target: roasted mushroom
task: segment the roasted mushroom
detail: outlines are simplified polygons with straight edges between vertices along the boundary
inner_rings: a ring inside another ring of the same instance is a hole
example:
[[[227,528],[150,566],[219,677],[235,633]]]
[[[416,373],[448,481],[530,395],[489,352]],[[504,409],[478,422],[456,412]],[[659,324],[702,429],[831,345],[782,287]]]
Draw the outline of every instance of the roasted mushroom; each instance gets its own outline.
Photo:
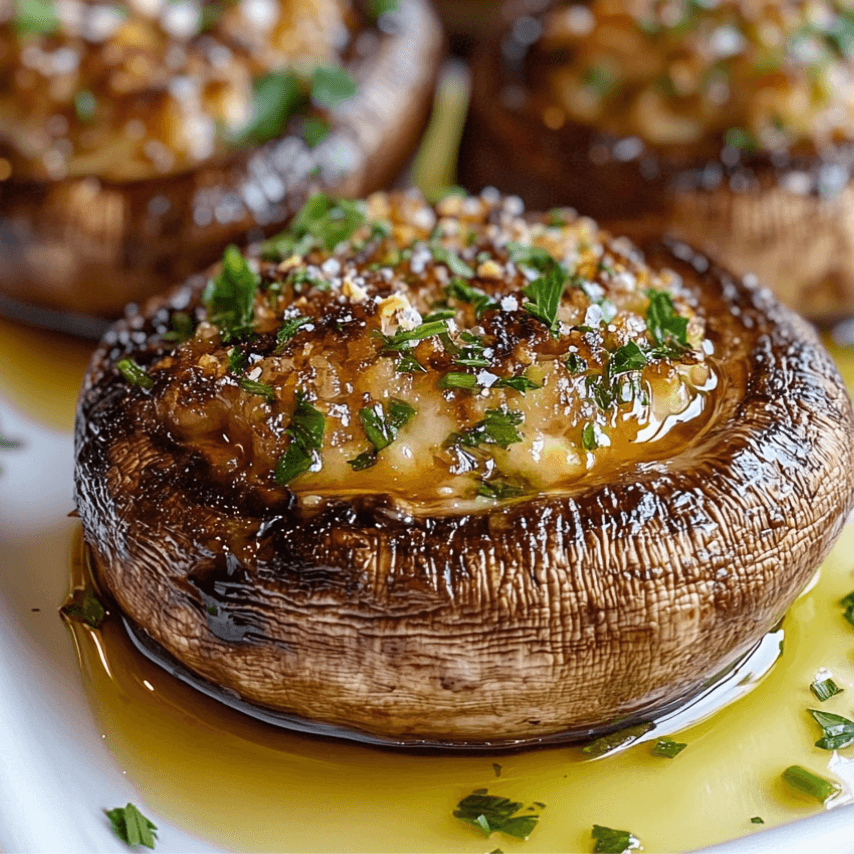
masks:
[[[100,580],[144,645],[195,678],[283,722],[385,743],[499,747],[575,738],[644,717],[690,696],[750,651],[785,612],[829,549],[854,503],[854,418],[844,386],[812,328],[757,285],[737,280],[679,242],[641,251],[568,210],[525,216],[518,199],[487,192],[479,197],[450,196],[432,208],[416,194],[371,196],[364,204],[313,197],[289,229],[248,258],[229,246],[221,267],[131,314],[111,328],[93,357],[80,398],[76,429],[76,504]]]
[[[114,4],[67,1],[0,6],[0,252],[0,311],[44,324],[86,331],[85,317],[118,317],[128,301],[140,301],[215,261],[225,243],[280,226],[319,188],[357,197],[391,183],[411,155],[429,111],[443,39],[428,0],[399,0],[376,20],[365,11],[373,5],[340,0],[262,0]]]
[[[460,161],[460,181],[472,190],[489,184],[522,196],[528,204],[542,208],[569,203],[617,231],[639,236],[669,233],[703,249],[740,273],[753,272],[789,305],[817,321],[832,322],[854,310],[854,209],[851,202],[854,161],[854,13],[848,5],[822,0],[723,0],[715,3],[591,0],[580,2],[530,2],[509,2],[475,55],[471,112]]]

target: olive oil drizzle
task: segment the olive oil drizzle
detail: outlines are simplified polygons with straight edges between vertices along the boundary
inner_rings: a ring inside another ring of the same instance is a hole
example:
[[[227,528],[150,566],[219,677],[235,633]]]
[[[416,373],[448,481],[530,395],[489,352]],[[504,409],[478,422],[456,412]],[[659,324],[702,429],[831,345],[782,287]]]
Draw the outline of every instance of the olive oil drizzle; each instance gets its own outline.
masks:
[[[851,587],[849,554],[854,543],[854,527],[848,526],[816,585],[796,602],[785,621],[785,648],[780,633],[774,633],[726,679],[722,697],[709,693],[672,718],[659,719],[647,736],[618,751],[589,760],[578,745],[499,755],[414,755],[303,735],[257,721],[192,689],[137,651],[113,608],[100,630],[71,622],[87,692],[107,743],[150,810],[226,848],[265,851],[483,851],[484,839],[451,816],[457,803],[474,789],[489,787],[490,792],[516,800],[548,803],[548,809],[525,845],[525,851],[590,850],[590,826],[630,827],[648,850],[685,850],[760,831],[750,818],[760,814],[768,828],[820,810],[821,806],[787,790],[779,775],[795,763],[832,779],[827,754],[815,748],[806,708],[816,702],[808,687],[821,666],[831,669],[839,686],[850,690],[854,680],[850,656],[854,634],[839,613],[838,601]],[[79,536],[73,546],[71,590],[98,588]],[[663,735],[688,744],[673,760],[654,755],[653,747]],[[658,806],[653,811],[638,793],[647,785],[656,785]],[[842,694],[831,699],[842,704],[827,711],[850,714]],[[492,761],[498,757],[503,770],[497,781]],[[851,749],[840,751],[842,760],[850,759]]]

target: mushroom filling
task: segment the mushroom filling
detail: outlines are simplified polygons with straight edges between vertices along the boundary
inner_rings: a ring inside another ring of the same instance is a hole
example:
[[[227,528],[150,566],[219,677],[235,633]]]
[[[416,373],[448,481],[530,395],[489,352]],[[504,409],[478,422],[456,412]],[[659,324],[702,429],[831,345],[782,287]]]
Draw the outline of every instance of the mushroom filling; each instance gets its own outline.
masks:
[[[718,380],[703,322],[676,273],[651,270],[628,240],[612,239],[590,220],[563,209],[536,220],[523,218],[521,201],[486,191],[479,197],[450,196],[432,208],[418,194],[374,195],[365,202],[335,201],[319,194],[310,199],[288,231],[262,244],[259,255],[248,259],[231,246],[193,313],[162,308],[153,319],[163,345],[116,365],[132,385],[131,415],[207,460],[213,480],[238,481],[263,489],[290,489],[307,509],[327,497],[385,493],[414,511],[468,511],[503,501],[569,489],[578,479],[604,476],[640,459],[657,457],[703,428]]]
[[[588,4],[564,3],[545,17],[542,37],[534,51],[537,62],[546,64],[549,82],[538,108],[545,123],[556,130],[570,120],[623,137],[637,136],[654,145],[694,145],[711,138],[748,153],[755,150],[784,151],[806,144],[814,149],[854,137],[854,37],[854,11],[850,3],[827,0],[723,0],[719,2],[690,2],[686,0],[637,0],[633,2],[594,0]]]
[[[111,180],[134,180],[187,170],[235,148],[248,146],[277,136],[294,113],[305,114],[305,139],[315,142],[328,124],[329,109],[353,93],[354,83],[342,66],[342,52],[352,48],[359,18],[348,0],[134,0],[124,3],[71,0],[0,0],[0,178],[60,179],[90,175]]]

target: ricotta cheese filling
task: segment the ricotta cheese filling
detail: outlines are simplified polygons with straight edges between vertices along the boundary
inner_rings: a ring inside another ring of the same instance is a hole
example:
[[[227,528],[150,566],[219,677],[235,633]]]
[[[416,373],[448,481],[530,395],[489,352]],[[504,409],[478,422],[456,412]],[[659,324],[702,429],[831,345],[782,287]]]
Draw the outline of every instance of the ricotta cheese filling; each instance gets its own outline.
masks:
[[[156,331],[168,344],[141,366],[128,358],[119,367],[171,439],[207,457],[213,478],[244,480],[263,488],[291,490],[306,507],[332,496],[384,494],[411,511],[464,511],[572,488],[580,479],[606,475],[628,462],[655,456],[703,428],[719,380],[703,318],[677,273],[650,268],[630,241],[612,237],[569,209],[525,217],[520,200],[487,190],[479,197],[450,196],[432,207],[418,193],[377,194],[360,203],[313,196],[288,230],[246,257],[230,246],[197,307],[187,311],[163,308],[154,319]]]

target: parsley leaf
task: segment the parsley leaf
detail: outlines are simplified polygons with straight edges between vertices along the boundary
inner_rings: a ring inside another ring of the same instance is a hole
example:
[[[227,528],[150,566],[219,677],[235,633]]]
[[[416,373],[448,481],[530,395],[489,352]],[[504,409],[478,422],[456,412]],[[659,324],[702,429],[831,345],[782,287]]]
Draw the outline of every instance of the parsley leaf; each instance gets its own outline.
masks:
[[[524,376],[512,376],[514,377],[500,378],[492,385],[492,388],[498,388],[507,387],[523,394],[527,391],[541,388],[542,386],[536,383]]]
[[[820,702],[824,702],[831,697],[835,695],[843,692],[843,689],[839,688],[831,678],[826,678],[821,680],[817,679],[810,684],[810,689],[814,695]]]
[[[809,709],[809,712],[822,729],[822,738],[815,742],[815,746],[827,750],[837,750],[854,744],[854,722],[842,716],[818,710]]]
[[[22,447],[23,443],[18,439],[12,439],[0,434],[0,449],[8,450]]]
[[[609,361],[609,369],[612,374],[641,369],[647,364],[647,358],[636,342],[631,341],[614,351]]]
[[[845,609],[843,613],[844,618],[852,625],[854,625],[854,591],[851,592],[839,602]]]
[[[521,496],[531,491],[530,484],[520,478],[510,478],[499,475],[488,480],[484,479],[479,484],[476,493],[479,496],[500,500]]]
[[[759,816],[755,816],[750,819],[751,823],[756,824],[764,824],[764,820]]]
[[[589,743],[582,748],[582,753],[591,756],[601,756],[634,742],[653,729],[654,724],[647,722],[630,727],[601,737]]]
[[[320,464],[320,454],[325,424],[325,416],[308,402],[305,394],[297,391],[295,408],[289,427],[284,431],[291,441],[288,448],[278,462],[274,474],[275,482],[279,485],[284,485],[313,466]]]
[[[301,327],[305,325],[313,322],[311,318],[299,315],[292,318],[286,319],[277,334],[277,346],[274,352],[279,355],[284,351],[285,347],[292,339]]]
[[[452,433],[445,442],[446,447],[454,445],[465,447],[475,447],[485,444],[494,444],[506,449],[512,444],[519,442],[523,439],[515,428],[524,421],[522,413],[502,407],[501,409],[486,409],[485,418],[463,433]]]
[[[475,271],[454,251],[436,242],[432,242],[429,247],[435,261],[446,265],[452,274],[465,279],[469,279],[475,277]]]
[[[193,337],[195,331],[194,327],[193,318],[187,312],[177,311],[171,316],[171,330],[166,332],[161,335],[161,340],[178,344],[183,343]]]
[[[84,623],[93,628],[99,628],[106,617],[106,611],[91,589],[82,590],[76,589],[72,592],[71,601],[60,608],[60,613],[73,620]]]
[[[688,319],[680,315],[676,312],[670,293],[650,289],[646,292],[649,299],[649,304],[646,315],[647,328],[655,344],[679,352],[687,348],[687,331]]]
[[[680,743],[668,738],[660,738],[656,743],[652,749],[652,755],[670,758],[674,758],[683,750],[687,747],[687,743]]]
[[[150,849],[155,847],[156,834],[157,826],[147,818],[133,804],[129,803],[124,808],[120,807],[105,811],[115,833],[123,842],[130,846],[142,845]]]
[[[233,140],[234,144],[247,147],[261,144],[277,138],[282,135],[291,117],[303,106],[305,98],[299,78],[293,71],[281,70],[258,76],[253,80],[253,115],[246,125],[235,134]]]
[[[590,451],[594,450],[599,447],[599,444],[595,427],[592,422],[587,422],[582,429],[582,445],[585,450]]]
[[[585,372],[588,368],[587,362],[576,354],[572,353],[567,358],[565,364],[571,375],[577,375]]]
[[[373,335],[384,343],[379,353],[385,353],[409,349],[414,342],[445,333],[447,332],[447,321],[439,320],[421,324],[410,330],[398,329],[394,336],[386,336],[378,330],[374,330]]]
[[[202,303],[207,310],[210,322],[217,326],[224,343],[243,336],[252,331],[254,316],[253,308],[255,296],[261,277],[253,271],[236,246],[232,244],[225,249],[220,273],[209,281],[202,295]]]
[[[523,293],[530,300],[523,304],[523,308],[530,314],[544,323],[554,335],[557,331],[557,311],[563,293],[568,281],[568,276],[562,266],[552,259],[552,265],[540,276],[523,289]]]
[[[142,388],[149,389],[153,387],[153,381],[145,369],[141,366],[133,359],[128,356],[116,362],[115,366],[117,370],[126,381],[132,385],[138,386]]]
[[[244,391],[264,397],[268,404],[273,404],[276,399],[274,390],[270,385],[244,377],[239,377],[238,384]]]
[[[479,320],[486,311],[497,308],[499,304],[483,291],[469,284],[463,278],[455,278],[445,289],[446,295],[460,302],[464,302],[472,305],[474,309],[476,318]]]
[[[316,106],[331,108],[353,97],[358,91],[358,83],[345,68],[338,66],[321,66],[314,67],[311,78],[311,99]]]
[[[423,373],[427,371],[410,352],[403,352],[396,368],[396,372],[405,373]]]
[[[395,439],[400,428],[404,426],[416,413],[415,409],[400,399],[392,398],[386,407],[379,403],[371,407],[365,407],[360,410],[359,416],[368,439],[374,447],[375,451],[378,452],[389,446]]]
[[[782,779],[792,788],[801,793],[808,795],[821,803],[825,803],[840,794],[841,786],[837,783],[820,776],[800,766],[795,765],[787,768],[782,775]]]
[[[309,147],[313,149],[323,141],[330,133],[331,127],[329,122],[320,118],[309,116],[304,120],[302,132],[303,138]]]
[[[640,841],[629,831],[617,830],[594,824],[591,834],[595,841],[594,850],[598,854],[622,854],[640,847]]]
[[[477,789],[460,801],[453,813],[455,817],[476,828],[486,837],[497,831],[521,839],[526,839],[535,828],[539,820],[539,814],[516,815],[523,807],[523,803],[488,794],[488,789]]]
[[[462,372],[449,372],[441,377],[437,386],[442,389],[465,389],[472,390],[477,387],[476,377],[474,375]]]

